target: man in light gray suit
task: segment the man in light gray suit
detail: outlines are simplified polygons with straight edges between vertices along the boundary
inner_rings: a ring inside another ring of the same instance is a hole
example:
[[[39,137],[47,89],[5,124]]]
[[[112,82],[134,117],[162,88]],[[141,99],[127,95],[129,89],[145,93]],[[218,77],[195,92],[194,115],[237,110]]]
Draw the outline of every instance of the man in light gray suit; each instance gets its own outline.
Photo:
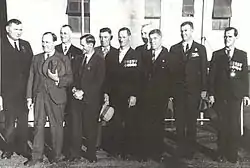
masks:
[[[32,159],[25,162],[25,165],[30,166],[34,165],[42,161],[43,157],[44,141],[44,127],[46,120],[47,115],[49,119],[52,137],[52,145],[54,152],[54,156],[52,159],[53,162],[57,162],[62,161],[63,157],[61,153],[63,144],[63,130],[64,110],[67,99],[66,88],[68,86],[72,83],[73,79],[70,60],[66,57],[59,53],[55,51],[55,44],[56,38],[55,34],[50,32],[43,33],[42,41],[42,45],[44,52],[35,56],[32,61],[28,82],[27,91],[27,105],[30,110],[34,102],[34,120],[35,128],[33,144]]]

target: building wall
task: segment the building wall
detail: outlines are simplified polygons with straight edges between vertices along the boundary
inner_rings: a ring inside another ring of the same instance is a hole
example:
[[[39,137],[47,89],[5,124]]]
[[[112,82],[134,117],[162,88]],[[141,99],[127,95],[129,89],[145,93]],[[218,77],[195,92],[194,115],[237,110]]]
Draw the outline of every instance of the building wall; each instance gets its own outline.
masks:
[[[14,0],[7,0],[8,19],[13,18],[18,18],[23,22],[24,28],[23,38],[30,42],[35,53],[41,52],[41,36],[46,31],[51,31],[59,35],[60,28],[63,24],[67,24],[68,20],[66,13],[67,0],[35,0],[24,0],[20,1]],[[201,0],[195,0],[195,13],[194,17],[182,17],[182,4],[183,0],[161,0],[161,19],[160,28],[163,33],[163,44],[169,49],[171,45],[175,44],[181,40],[180,35],[180,24],[184,21],[189,20],[193,21],[195,26],[194,39],[199,42],[201,42],[201,40],[202,5],[204,1],[204,35],[206,38],[205,45],[207,49],[209,61],[213,51],[223,47],[223,31],[216,31],[212,30],[212,18],[213,0]],[[147,21],[144,20],[145,6],[145,0],[111,0],[107,1],[101,0],[90,0],[90,32],[97,38],[97,45],[99,45],[98,35],[100,28],[107,26],[112,29],[114,37],[111,43],[115,46],[118,47],[117,33],[120,28],[125,26],[130,28],[132,32],[132,47],[142,44],[140,33],[141,25]],[[242,49],[250,53],[250,48],[247,43],[250,38],[250,34],[248,32],[247,20],[246,16],[250,16],[250,11],[248,7],[250,4],[249,0],[232,0],[232,11],[231,26],[236,27],[239,31],[239,38],[237,42],[237,47]],[[75,34],[72,42],[79,47],[79,38],[82,34]]]

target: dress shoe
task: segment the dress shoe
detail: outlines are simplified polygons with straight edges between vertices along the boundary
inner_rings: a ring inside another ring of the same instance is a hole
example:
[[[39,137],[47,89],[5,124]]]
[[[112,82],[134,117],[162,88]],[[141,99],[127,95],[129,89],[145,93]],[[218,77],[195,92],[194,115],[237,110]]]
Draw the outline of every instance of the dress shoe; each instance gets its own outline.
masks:
[[[36,165],[36,164],[44,162],[43,161],[43,159],[34,159],[36,160],[30,159],[32,160],[26,160],[28,161],[24,162],[24,165],[29,167],[32,166]]]
[[[50,159],[50,163],[58,163],[64,161],[65,157],[66,156],[61,155],[60,156],[54,157],[51,161]]]
[[[218,162],[223,163],[227,161],[227,159],[223,156],[218,156],[216,160]]]
[[[96,155],[90,155],[87,153],[82,153],[82,156],[86,159],[91,163],[93,163],[97,162],[97,158]]]
[[[10,159],[13,154],[13,152],[5,151],[4,151],[1,156],[1,159],[6,159],[4,158]]]
[[[62,160],[64,161],[69,162],[78,162],[82,159],[81,158],[80,156],[76,156],[74,157],[66,157]]]

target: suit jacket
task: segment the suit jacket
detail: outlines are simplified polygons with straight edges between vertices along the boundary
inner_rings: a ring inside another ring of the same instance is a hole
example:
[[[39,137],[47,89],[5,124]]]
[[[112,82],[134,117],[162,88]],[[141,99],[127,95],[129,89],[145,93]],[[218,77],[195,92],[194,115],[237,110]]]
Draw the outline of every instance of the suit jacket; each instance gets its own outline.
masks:
[[[112,82],[112,77],[111,79],[112,73],[112,69],[113,67],[111,66],[115,64],[114,60],[115,61],[118,56],[119,52],[118,49],[114,48],[115,47],[110,46],[110,49],[108,53],[106,54],[105,59],[106,71],[104,83],[103,90],[105,93],[110,94]],[[99,46],[95,48],[96,52],[99,52],[102,56],[103,54],[101,47],[102,46]]]
[[[206,50],[204,46],[194,41],[193,42],[191,47],[185,54],[183,50],[182,42],[172,46],[169,51],[173,54],[173,56],[171,60],[171,69],[173,74],[174,80],[173,78],[174,84],[175,86],[176,84],[176,91],[179,92],[177,91],[183,92],[180,90],[184,89],[189,92],[192,93],[200,94],[201,91],[206,90],[207,90],[207,55]]]
[[[147,105],[148,103],[153,104],[162,104],[167,103],[169,94],[170,94],[171,88],[171,74],[169,64],[170,54],[167,49],[167,48],[163,47],[162,50],[157,58],[154,62],[153,64],[152,59],[152,50],[151,50],[145,55],[144,55],[146,60],[147,59],[146,63],[144,67],[146,67],[145,72],[145,77],[146,79],[144,83],[145,87],[144,94],[143,98],[146,99]]]
[[[71,45],[66,54],[69,58],[71,60],[76,59],[74,58],[82,54],[82,50],[72,44]],[[58,51],[60,53],[64,54],[63,52],[62,43],[56,46],[55,47],[56,51]]]
[[[102,86],[104,81],[105,75],[105,62],[103,56],[98,53],[99,52],[94,52],[94,53],[88,63],[84,66],[81,65],[83,60],[83,56],[76,59],[73,64],[74,70],[73,69],[74,77],[74,81],[73,86],[74,86],[78,89],[83,90],[84,94],[84,96],[83,101],[87,103],[88,104],[92,104],[92,103],[96,105],[96,102],[98,105],[100,101],[100,97],[102,93]]]
[[[2,40],[2,62],[1,60],[2,66],[1,64],[2,72],[2,90],[1,88],[3,99],[4,99],[4,103],[6,106],[6,103],[12,105],[16,103],[21,103],[19,102],[25,100],[27,82],[29,74],[29,70],[31,63],[33,55],[33,53],[30,45],[29,42],[25,41],[26,40],[19,39],[19,46],[20,52],[13,48],[13,47],[10,43],[6,35]]]
[[[212,61],[211,59],[209,78],[209,90],[210,94],[215,96],[218,99],[226,100],[229,98],[235,98],[240,99],[244,97],[244,96],[248,96],[249,92],[248,68],[247,63],[247,53],[243,51],[236,48],[234,49],[233,58],[232,56],[230,63],[228,58],[228,57],[225,52],[225,48],[224,48],[217,51],[213,52]],[[230,66],[231,61],[231,66],[234,61],[235,65],[235,67]],[[233,71],[235,72],[235,76],[230,73]]]
[[[117,95],[118,97],[129,98],[129,96],[137,96],[141,91],[141,73],[142,75],[141,66],[141,61],[139,55],[136,51],[131,48],[130,48],[125,55],[120,64],[119,59],[119,53],[115,56],[108,58],[110,59],[107,64],[107,65],[110,69],[110,80],[109,84],[110,88],[110,96],[114,99],[116,99]]]
[[[43,92],[48,93],[52,100],[57,104],[62,104],[66,103],[67,99],[66,92],[66,87],[70,85],[72,83],[73,79],[72,71],[70,61],[68,57],[64,57],[61,53],[56,52],[55,53],[52,57],[57,57],[63,61],[65,66],[65,73],[63,76],[59,76],[59,83],[57,86],[54,81],[48,77],[46,76],[48,75],[43,73],[43,66],[45,62],[44,55],[44,53],[41,53],[33,57],[33,58],[31,66],[30,71],[27,88],[27,98],[31,98],[35,99],[37,94],[41,92]]]

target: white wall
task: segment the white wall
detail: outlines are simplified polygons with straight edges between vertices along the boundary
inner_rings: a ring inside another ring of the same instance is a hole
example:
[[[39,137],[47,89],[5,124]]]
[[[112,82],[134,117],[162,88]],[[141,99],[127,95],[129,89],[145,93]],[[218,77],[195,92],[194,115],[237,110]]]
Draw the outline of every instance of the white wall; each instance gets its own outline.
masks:
[[[61,26],[68,23],[67,15],[65,14],[66,10],[67,0],[7,0],[8,19],[13,18],[18,18],[23,22],[24,28],[23,38],[30,42],[35,53],[41,52],[41,36],[46,31],[51,31],[55,33],[59,36],[59,31]],[[97,43],[96,45],[99,45],[99,29],[106,26],[112,29],[114,37],[112,44],[116,47],[118,47],[117,33],[120,28],[125,26],[130,28],[132,32],[132,47],[142,44],[140,33],[141,24],[145,23],[144,18],[144,14],[145,0],[110,0],[106,1],[102,0],[91,0],[90,5],[90,32],[96,37]],[[197,42],[201,42],[201,32],[202,8],[203,0],[195,0],[195,13],[194,17],[182,17],[182,4],[183,0],[161,0],[162,5],[161,10],[162,14],[161,19],[161,28],[163,35],[163,44],[168,48],[181,40],[179,27],[182,22],[188,20],[193,21],[195,29],[194,34],[194,38]],[[248,8],[250,4],[249,0],[232,0],[232,11],[231,26],[236,27],[239,31],[239,38],[237,42],[237,47],[250,53],[250,48],[248,42],[250,38],[249,28],[247,24],[247,16],[250,16],[250,11]],[[207,39],[205,45],[207,49],[209,60],[213,51],[223,47],[223,31],[216,31],[212,30],[212,18],[213,0],[204,0],[205,9],[204,22],[204,35]],[[79,46],[79,38],[81,34],[75,34],[73,42],[75,45]]]
[[[51,31],[55,33],[58,37],[58,42],[60,42],[59,34],[60,28],[63,24],[67,24],[68,22],[66,11],[66,6],[67,0],[7,0],[7,10],[8,16],[7,14],[8,19],[16,18],[22,21],[24,27],[23,34],[22,38],[29,41],[35,54],[36,54],[42,51],[41,46],[41,38],[43,33],[47,31]]]

